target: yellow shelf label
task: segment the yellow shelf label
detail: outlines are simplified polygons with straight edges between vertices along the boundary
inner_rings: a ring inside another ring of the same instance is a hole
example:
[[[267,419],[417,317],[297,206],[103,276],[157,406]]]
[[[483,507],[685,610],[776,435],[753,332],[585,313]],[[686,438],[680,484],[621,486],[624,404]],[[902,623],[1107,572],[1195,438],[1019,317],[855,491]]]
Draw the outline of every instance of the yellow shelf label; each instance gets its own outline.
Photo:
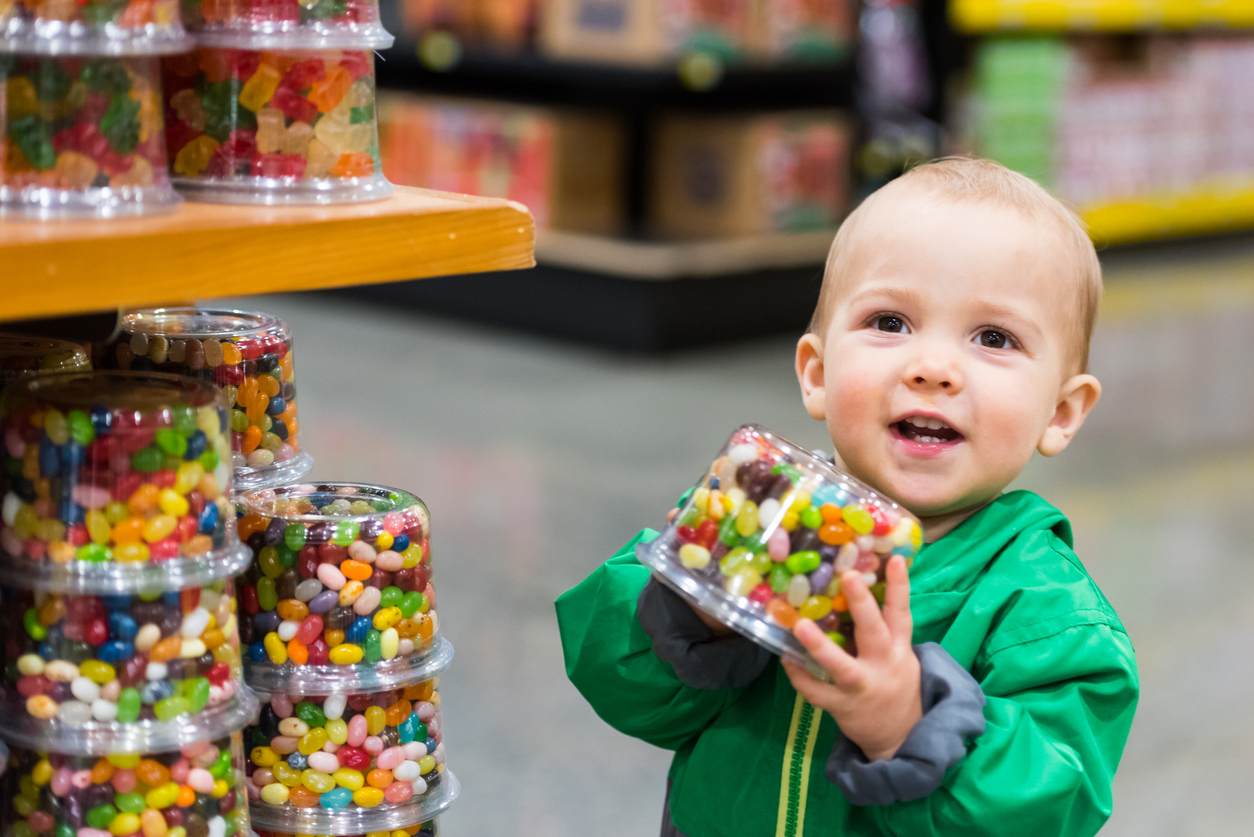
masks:
[[[1115,203],[1081,208],[1079,213],[1089,226],[1090,237],[1099,245],[1128,243],[1154,239],[1215,233],[1254,227],[1254,185],[1247,185],[1244,190],[1216,187],[1179,195],[1163,195],[1125,203]]]
[[[1111,32],[1153,29],[1175,30],[1199,28],[1235,28],[1254,27],[1254,2],[1250,0],[950,0],[950,20],[958,31],[969,33],[1001,31],[1086,31]]]

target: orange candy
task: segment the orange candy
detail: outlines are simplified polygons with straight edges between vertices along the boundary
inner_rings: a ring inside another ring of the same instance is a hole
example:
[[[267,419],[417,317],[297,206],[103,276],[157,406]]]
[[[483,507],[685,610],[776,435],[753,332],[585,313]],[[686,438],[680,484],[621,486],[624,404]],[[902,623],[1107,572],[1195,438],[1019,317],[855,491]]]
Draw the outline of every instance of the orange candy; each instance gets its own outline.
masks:
[[[404,690],[404,696],[407,700],[420,702],[423,701],[429,701],[434,691],[434,680],[429,680],[414,686],[408,687]]]
[[[826,503],[819,508],[824,524],[831,525],[842,521],[842,511],[840,507],[832,503]]]
[[[844,594],[841,593],[832,598],[832,607],[834,611],[845,612],[849,610],[849,606],[848,601]]]
[[[308,606],[304,603],[297,599],[285,599],[278,602],[276,610],[281,619],[299,622],[307,617],[309,613]]]
[[[236,365],[242,362],[242,353],[236,344],[224,340],[221,344],[224,365]]]
[[[422,615],[423,619],[419,626],[419,635],[425,643],[433,637],[435,625],[434,621],[429,614],[419,614],[415,614],[415,621],[419,615]]]
[[[791,630],[800,618],[799,613],[786,601],[782,599],[772,599],[766,606],[766,614],[784,628]]]
[[[152,759],[143,759],[134,770],[138,780],[152,789],[167,784],[171,778],[170,770],[164,765]]]
[[[413,619],[403,618],[394,626],[397,631],[400,638],[412,639],[419,635],[419,625]]]
[[[402,699],[385,710],[385,721],[388,726],[397,726],[403,722],[412,712],[412,706],[408,700]]]
[[[279,366],[284,381],[288,381],[292,380],[293,372],[293,363],[290,351],[289,353],[279,360]]]
[[[237,396],[237,402],[242,405],[247,405],[255,396],[258,390],[258,381],[256,377],[248,377],[240,387]]]
[[[330,175],[337,177],[363,177],[372,175],[374,171],[374,161],[370,154],[363,152],[341,155],[329,171]]]
[[[324,633],[324,639],[329,648],[334,648],[344,643],[344,631],[340,630],[329,630]]]
[[[161,640],[154,645],[150,652],[150,659],[154,662],[167,662],[178,657],[181,649],[181,641],[180,637],[176,635]]]
[[[312,807],[317,806],[321,795],[304,787],[303,785],[299,785],[290,789],[289,802],[293,807]]]
[[[320,113],[329,113],[340,103],[353,81],[351,74],[341,66],[337,64],[327,69],[326,79],[314,83],[310,92],[306,98],[317,106]]]
[[[243,434],[243,438],[241,442],[241,451],[246,454],[250,453],[256,449],[260,443],[262,435],[261,428],[255,425],[250,425]]]
[[[204,643],[207,649],[213,650],[225,644],[226,642],[226,637],[223,631],[217,628],[213,628],[202,635],[201,639]]]
[[[90,773],[90,777],[93,784],[102,784],[110,781],[116,769],[106,760],[102,758],[93,765]]]
[[[833,524],[823,525],[818,531],[818,538],[824,543],[830,545],[841,545],[850,542],[855,535],[854,530],[847,524],[842,521]]]
[[[369,785],[376,788],[383,789],[387,788],[393,781],[393,775],[391,771],[377,768],[367,774],[366,780]]]
[[[287,653],[290,661],[296,665],[304,665],[308,662],[309,654],[307,647],[298,640],[294,638],[287,643]]]
[[[252,534],[264,531],[268,525],[268,521],[260,515],[254,514],[248,514],[239,518],[237,522],[237,529],[240,541],[246,541]]]
[[[147,511],[156,505],[160,490],[154,484],[144,483],[132,494],[127,503],[128,508],[133,515],[141,516]]]
[[[258,376],[260,392],[268,398],[274,397],[279,394],[281,387],[279,381],[269,375]]]
[[[341,562],[340,570],[346,578],[353,580],[364,581],[370,579],[373,573],[371,566],[365,563],[350,559]]]
[[[176,805],[186,808],[192,806],[196,801],[196,793],[190,786],[182,785],[179,789],[178,795],[176,801]]]

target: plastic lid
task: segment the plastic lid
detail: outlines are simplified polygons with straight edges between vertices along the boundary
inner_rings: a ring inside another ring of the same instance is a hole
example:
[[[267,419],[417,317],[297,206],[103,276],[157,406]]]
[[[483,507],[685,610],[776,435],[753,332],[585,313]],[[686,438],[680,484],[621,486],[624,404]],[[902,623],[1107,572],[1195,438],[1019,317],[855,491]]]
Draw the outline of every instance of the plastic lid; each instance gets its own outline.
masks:
[[[460,794],[460,785],[455,775],[447,769],[440,773],[440,782],[422,795],[398,804],[385,804],[372,808],[350,808],[342,809],[278,807],[252,800],[249,807],[253,825],[260,829],[295,834],[369,834],[373,832],[402,828],[430,820],[441,815],[450,807]]]
[[[244,338],[270,334],[290,338],[290,331],[282,321],[270,314],[229,309],[216,309],[189,307],[166,307],[128,310],[121,315],[120,327],[124,332],[167,337],[194,337],[198,338],[217,337]]]
[[[91,371],[91,362],[86,352],[79,344],[67,341],[15,334],[0,333],[0,388],[18,378],[37,373],[48,373],[74,371]]]
[[[398,688],[427,680],[439,675],[451,664],[454,656],[453,644],[438,634],[429,649],[424,652],[372,664],[341,666],[297,666],[290,662],[279,665],[244,658],[245,677],[251,686],[264,693],[286,692],[307,695],[362,694]]]

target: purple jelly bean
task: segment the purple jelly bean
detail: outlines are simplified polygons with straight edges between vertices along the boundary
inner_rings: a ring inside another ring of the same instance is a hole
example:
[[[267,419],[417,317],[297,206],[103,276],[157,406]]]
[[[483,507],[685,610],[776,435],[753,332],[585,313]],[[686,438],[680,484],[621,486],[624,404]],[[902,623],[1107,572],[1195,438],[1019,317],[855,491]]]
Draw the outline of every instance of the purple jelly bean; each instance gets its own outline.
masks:
[[[338,594],[334,591],[328,590],[324,590],[313,597],[308,603],[309,611],[314,614],[324,614],[337,605],[338,599]]]

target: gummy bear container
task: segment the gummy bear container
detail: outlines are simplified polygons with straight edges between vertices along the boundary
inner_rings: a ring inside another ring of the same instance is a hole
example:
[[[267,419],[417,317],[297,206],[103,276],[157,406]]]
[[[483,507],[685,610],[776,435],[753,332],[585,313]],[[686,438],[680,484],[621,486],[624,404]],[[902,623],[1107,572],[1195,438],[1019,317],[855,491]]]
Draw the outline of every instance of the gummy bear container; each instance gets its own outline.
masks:
[[[181,52],[190,48],[191,42],[182,25],[177,0],[9,0],[0,7],[0,51],[46,55],[151,55]]]
[[[432,575],[429,514],[424,504],[410,493],[387,487],[339,482],[253,490],[239,495],[238,531],[254,559],[239,582],[241,641],[248,647],[245,659],[246,680],[252,687],[270,692],[322,693],[324,689],[350,687],[360,690],[383,690],[411,683],[452,654],[452,646],[440,637]]]
[[[229,411],[230,438],[236,491],[296,481],[306,475],[314,464],[311,456],[300,449],[292,337],[287,325],[272,315],[231,310],[183,308],[129,310],[120,317],[119,336],[106,348],[100,365],[131,370],[153,370],[187,375],[218,384]]]
[[[0,80],[5,82],[6,96],[0,119],[0,135],[8,138],[7,152],[0,161],[0,214],[45,218],[87,216],[108,217],[169,212],[181,201],[168,179],[158,60],[154,57],[50,57],[0,55]]]
[[[183,17],[185,25],[194,32],[199,46],[230,47],[245,44],[257,49],[387,49],[395,40],[381,25],[377,0],[183,0]]]
[[[248,760],[250,806],[255,825],[289,833],[376,833],[431,819],[452,805],[459,791],[455,776],[445,768],[445,751],[442,737],[438,676],[432,677],[405,687],[364,693],[336,689],[331,695],[261,694],[262,706],[257,723],[245,732]]]
[[[882,602],[885,566],[892,554],[904,555],[909,566],[921,545],[922,533],[917,520],[908,511],[804,448],[753,424],[737,429],[672,520],[655,540],[637,545],[636,556],[685,599],[761,645],[823,676],[827,676],[790,631],[800,617],[812,618],[836,642],[856,654],[852,620],[840,588],[839,574],[851,569],[860,572]]]
[[[196,586],[231,575],[246,566],[250,553],[238,543],[229,497],[232,485],[227,416],[219,391],[208,383],[170,374],[109,371],[48,374],[15,381],[0,396],[0,583],[50,592],[97,595],[154,594]]]
[[[328,204],[379,200],[390,196],[393,187],[382,175],[378,137],[372,52],[356,50],[278,50],[265,52],[207,47],[163,61],[168,122],[167,143],[176,187],[186,196],[203,201],[256,204]]]
[[[96,755],[70,755],[14,747],[3,783],[5,790],[0,806],[0,827],[10,837],[34,837],[38,835],[78,835],[97,837],[107,834],[182,835],[186,837],[247,837],[250,828],[244,783],[242,740],[238,733],[213,740],[188,744],[177,750]]]
[[[154,595],[65,595],[0,586],[0,659],[5,675],[0,690],[0,706],[5,711],[4,734],[20,746],[78,752],[108,752],[111,746],[128,751],[171,748],[235,731],[255,715],[258,701],[243,685],[233,579],[226,578],[200,586]]]
[[[73,342],[15,334],[0,333],[0,388],[18,378],[44,373],[91,370],[91,362],[85,350],[78,344]]]

